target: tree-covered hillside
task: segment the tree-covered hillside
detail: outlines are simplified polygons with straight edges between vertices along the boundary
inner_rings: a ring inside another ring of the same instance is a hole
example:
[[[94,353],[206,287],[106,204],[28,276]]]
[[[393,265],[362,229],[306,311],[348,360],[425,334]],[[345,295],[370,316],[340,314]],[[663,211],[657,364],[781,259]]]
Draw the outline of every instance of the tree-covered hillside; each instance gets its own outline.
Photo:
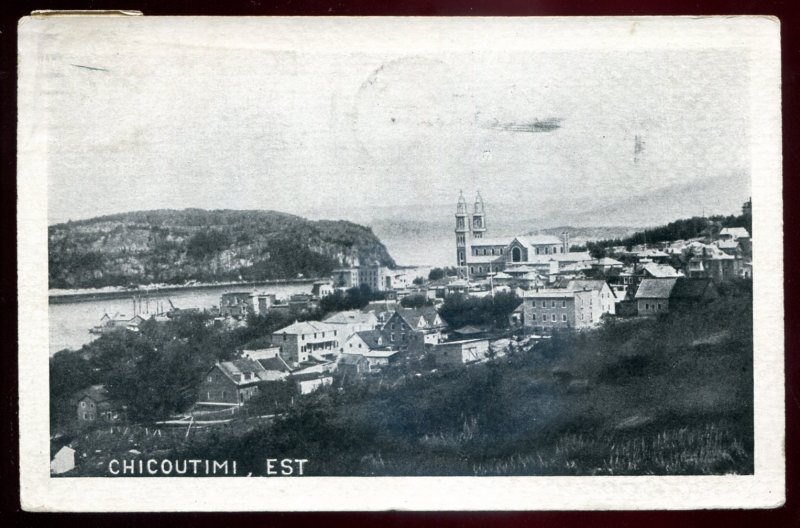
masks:
[[[187,281],[260,280],[324,276],[336,267],[377,261],[392,268],[395,264],[385,247],[369,228],[345,221],[310,221],[297,216],[271,211],[250,211],[185,209],[131,212],[54,225],[49,228],[49,284],[51,288],[70,288],[161,283],[183,283]]]
[[[627,237],[601,240],[587,243],[587,248],[593,252],[599,249],[617,246],[631,247],[638,244],[653,244],[704,237],[711,239],[715,239],[722,228],[742,227],[752,234],[752,224],[751,199],[743,204],[741,214],[724,216],[718,215],[707,217],[695,217],[673,221],[663,226],[655,227],[634,233]]]

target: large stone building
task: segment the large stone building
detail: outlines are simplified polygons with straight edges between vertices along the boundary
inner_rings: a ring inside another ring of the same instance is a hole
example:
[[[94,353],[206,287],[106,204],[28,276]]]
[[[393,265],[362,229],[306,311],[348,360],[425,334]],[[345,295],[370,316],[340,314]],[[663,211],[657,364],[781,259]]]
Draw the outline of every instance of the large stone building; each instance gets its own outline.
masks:
[[[548,333],[555,329],[578,329],[590,327],[596,323],[603,307],[596,300],[597,292],[590,289],[571,291],[567,289],[547,289],[549,290],[529,291],[523,294],[522,315],[522,324],[539,332]]]
[[[392,289],[393,285],[393,276],[391,270],[387,267],[376,262],[369,265],[365,265],[349,268],[341,268],[333,271],[332,276],[334,286],[340,288],[350,288],[365,285],[369,287],[372,291],[384,291]]]
[[[550,235],[524,235],[510,237],[490,238],[485,237],[487,229],[485,207],[482,198],[478,192],[470,214],[463,193],[459,195],[455,217],[456,221],[456,263],[462,278],[484,278],[491,274],[503,271],[513,274],[516,270],[533,271],[546,275],[554,274],[563,266],[591,260],[591,256],[586,252],[569,252],[569,234],[564,232],[562,238]]]

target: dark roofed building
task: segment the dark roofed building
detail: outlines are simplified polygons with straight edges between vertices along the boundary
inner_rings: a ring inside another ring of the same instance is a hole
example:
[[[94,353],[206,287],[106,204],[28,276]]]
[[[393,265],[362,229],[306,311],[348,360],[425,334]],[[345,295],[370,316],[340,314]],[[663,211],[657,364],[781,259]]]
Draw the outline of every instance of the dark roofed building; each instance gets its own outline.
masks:
[[[125,407],[109,397],[107,390],[103,385],[94,385],[82,390],[75,394],[73,399],[77,405],[77,416],[79,425],[84,425],[100,421],[106,423],[113,423],[124,420],[125,416]]]
[[[358,354],[342,353],[339,359],[339,364],[338,368],[346,379],[353,379],[369,371],[370,365],[367,359],[364,355]]]
[[[655,315],[661,313],[665,313],[669,311],[669,301],[671,292],[678,278],[645,278],[639,285],[635,297],[637,305],[637,310],[639,315]]]
[[[258,393],[259,384],[270,379],[265,367],[258,361],[249,359],[237,359],[232,361],[217,363],[208,371],[200,385],[198,402],[205,404],[218,405],[241,405]]]
[[[710,278],[690,278],[680,277],[676,282],[670,293],[669,301],[672,308],[678,308],[702,303],[712,301],[718,297],[718,293],[714,284]]]

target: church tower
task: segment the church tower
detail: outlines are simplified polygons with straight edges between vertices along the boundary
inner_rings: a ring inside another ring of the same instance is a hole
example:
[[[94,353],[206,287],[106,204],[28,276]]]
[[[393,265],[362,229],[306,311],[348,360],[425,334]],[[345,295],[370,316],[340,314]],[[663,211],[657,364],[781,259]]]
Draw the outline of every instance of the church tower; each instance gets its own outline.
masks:
[[[456,236],[457,258],[457,267],[461,268],[466,266],[466,256],[468,249],[467,245],[469,232],[469,222],[466,202],[462,193],[460,192],[455,216],[456,220],[456,226],[455,230]]]
[[[472,235],[475,239],[483,238],[486,228],[484,205],[480,192],[478,192],[475,201],[473,211],[471,227]]]

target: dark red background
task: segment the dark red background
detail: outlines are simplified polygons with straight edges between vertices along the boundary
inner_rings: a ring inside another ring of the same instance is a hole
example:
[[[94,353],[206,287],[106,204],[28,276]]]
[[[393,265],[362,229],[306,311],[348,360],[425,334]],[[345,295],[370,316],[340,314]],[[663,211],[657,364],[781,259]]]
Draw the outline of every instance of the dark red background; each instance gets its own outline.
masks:
[[[407,0],[392,2],[377,0],[288,0],[272,1],[250,0],[125,0],[121,2],[81,0],[4,1],[0,9],[0,95],[0,165],[3,171],[0,180],[0,216],[3,222],[0,232],[0,333],[3,345],[0,357],[2,432],[0,436],[0,511],[4,521],[24,526],[61,524],[79,526],[135,526],[143,524],[177,526],[229,525],[244,526],[312,526],[385,527],[426,525],[467,527],[504,526],[627,527],[631,526],[666,527],[800,526],[796,477],[798,470],[797,446],[800,400],[797,392],[800,362],[794,353],[800,331],[793,325],[797,311],[797,245],[800,221],[795,200],[799,197],[797,107],[800,42],[796,0],[702,1],[586,0],[582,2],[551,0]],[[465,16],[690,15],[772,15],[780,18],[782,25],[785,269],[787,449],[787,504],[776,510],[602,512],[448,513],[427,513],[267,514],[92,514],[70,515],[30,514],[19,511],[17,416],[16,207],[15,164],[16,102],[16,20],[36,9],[136,9],[147,15],[325,15]]]

